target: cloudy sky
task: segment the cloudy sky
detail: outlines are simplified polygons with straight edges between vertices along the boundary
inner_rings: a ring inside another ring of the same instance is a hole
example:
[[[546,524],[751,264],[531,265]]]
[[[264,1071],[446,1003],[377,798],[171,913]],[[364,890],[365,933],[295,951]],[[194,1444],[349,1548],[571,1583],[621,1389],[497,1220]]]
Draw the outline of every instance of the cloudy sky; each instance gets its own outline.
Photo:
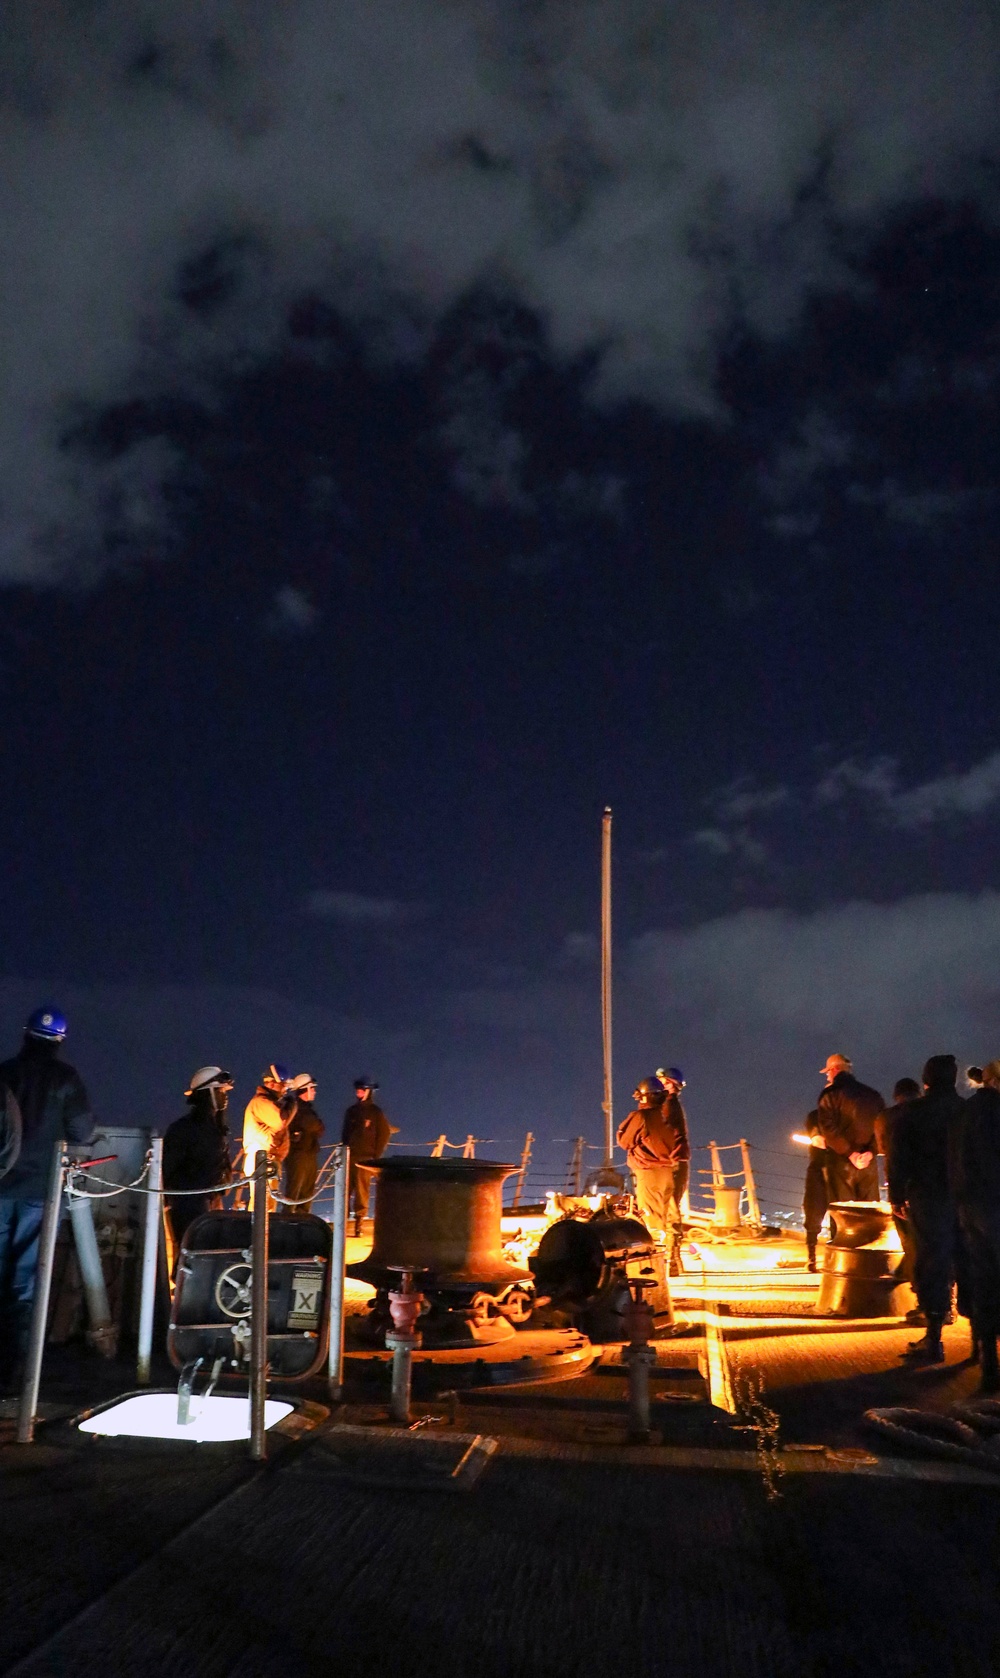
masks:
[[[817,1065],[835,1047],[883,1087],[942,1049],[976,1060],[998,1054],[1000,721],[996,696],[1000,202],[1000,15],[990,0],[617,0],[128,0],[9,0],[0,47],[0,681],[5,816],[0,1001],[11,1039],[23,1008],[44,994],[72,1009],[74,1053],[107,1117],[170,1116],[194,1063],[231,1061],[243,1095],[271,1056],[309,1064],[334,1116],[362,1067],[380,1077],[387,1106],[412,1141],[472,1130],[506,1150],[530,1126],[560,1161],[577,1132],[599,1140],[598,851],[602,805],[616,810],[616,1105],[662,1059],[683,1064],[695,1136],[779,1144],[815,1096]]]

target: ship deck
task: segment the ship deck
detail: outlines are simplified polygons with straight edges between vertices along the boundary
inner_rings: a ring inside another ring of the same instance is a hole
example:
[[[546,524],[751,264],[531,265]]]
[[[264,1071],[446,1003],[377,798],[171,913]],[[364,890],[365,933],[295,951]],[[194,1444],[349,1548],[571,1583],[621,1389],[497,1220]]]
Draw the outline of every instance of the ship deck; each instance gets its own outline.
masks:
[[[793,1239],[784,1244],[735,1243],[703,1254],[674,1284],[677,1324],[657,1337],[649,1445],[626,1441],[626,1376],[616,1346],[577,1379],[418,1398],[413,1433],[388,1428],[383,1396],[357,1384],[314,1432],[274,1443],[266,1466],[250,1465],[243,1447],[159,1447],[82,1440],[65,1418],[135,1384],[132,1366],[92,1358],[76,1347],[52,1348],[43,1374],[44,1423],[33,1446],[14,1445],[11,1402],[0,1406],[0,1591],[4,1631],[0,1670],[34,1675],[182,1673],[188,1678],[249,1678],[250,1674],[452,1675],[718,1674],[720,1678],[867,1678],[871,1671],[961,1678],[1000,1671],[1000,1473],[885,1450],[861,1425],[868,1406],[902,1404],[941,1411],[976,1389],[964,1322],[945,1331],[946,1364],[917,1370],[899,1360],[915,1330],[893,1319],[849,1323],[814,1315],[816,1286]],[[477,1434],[498,1442],[474,1483],[454,1484],[446,1472]],[[163,1361],[153,1379],[168,1387],[175,1377]]]

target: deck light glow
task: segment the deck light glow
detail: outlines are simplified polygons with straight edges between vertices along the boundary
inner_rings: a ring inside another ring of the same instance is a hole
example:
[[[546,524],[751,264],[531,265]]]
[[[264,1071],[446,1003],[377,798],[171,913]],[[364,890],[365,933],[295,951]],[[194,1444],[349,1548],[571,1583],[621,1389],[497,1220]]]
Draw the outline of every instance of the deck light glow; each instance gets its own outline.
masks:
[[[184,1426],[177,1425],[177,1393],[152,1392],[133,1395],[79,1423],[80,1431],[103,1436],[186,1440],[197,1442],[228,1442],[246,1440],[250,1438],[250,1411],[248,1398],[213,1394],[204,1400],[192,1399],[192,1419]],[[265,1406],[265,1426],[268,1430],[292,1411],[292,1403],[269,1399]]]

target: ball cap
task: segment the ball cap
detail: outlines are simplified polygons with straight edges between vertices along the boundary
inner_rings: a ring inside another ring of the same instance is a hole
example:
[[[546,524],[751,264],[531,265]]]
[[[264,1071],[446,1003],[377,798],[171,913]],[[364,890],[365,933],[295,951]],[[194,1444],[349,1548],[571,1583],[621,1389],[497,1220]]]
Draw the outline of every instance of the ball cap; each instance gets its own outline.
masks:
[[[30,1036],[43,1040],[62,1041],[67,1033],[67,1021],[58,1009],[49,1004],[36,1009],[26,1022],[25,1029]]]
[[[830,1072],[851,1071],[853,1066],[851,1059],[842,1053],[837,1052],[829,1055],[820,1071],[824,1074]]]

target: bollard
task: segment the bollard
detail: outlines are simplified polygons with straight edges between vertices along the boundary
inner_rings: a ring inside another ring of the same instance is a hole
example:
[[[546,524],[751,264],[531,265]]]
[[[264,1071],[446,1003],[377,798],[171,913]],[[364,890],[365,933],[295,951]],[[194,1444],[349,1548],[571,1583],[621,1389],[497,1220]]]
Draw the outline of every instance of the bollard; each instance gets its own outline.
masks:
[[[331,1399],[339,1401],[343,1395],[344,1327],[344,1294],[350,1157],[348,1147],[342,1146],[339,1151],[334,1180],[333,1219],[329,1287],[329,1319],[328,1392]]]
[[[252,1460],[264,1461],[267,1453],[265,1407],[267,1390],[268,1268],[269,1251],[268,1196],[268,1158],[265,1151],[258,1150],[253,1173],[254,1205],[252,1215],[251,1269],[250,1416],[251,1435],[250,1454]]]
[[[405,1426],[410,1423],[411,1382],[412,1378],[412,1352],[422,1344],[422,1337],[415,1325],[421,1309],[425,1302],[422,1294],[413,1288],[414,1271],[397,1266],[388,1266],[401,1272],[401,1284],[399,1290],[390,1290],[388,1297],[394,1328],[386,1332],[386,1346],[393,1351],[390,1415],[392,1421]]]
[[[113,1358],[117,1350],[118,1331],[112,1320],[101,1258],[98,1248],[91,1200],[74,1192],[70,1182],[67,1187],[67,1199],[78,1261],[86,1298],[90,1326],[87,1335],[87,1341],[106,1358]]]
[[[625,1314],[625,1322],[629,1332],[629,1343],[623,1348],[622,1357],[627,1364],[629,1397],[628,1438],[631,1443],[648,1443],[651,1437],[649,1375],[657,1360],[655,1348],[648,1344],[654,1325],[653,1310],[643,1296],[643,1291],[656,1285],[655,1279],[632,1277],[628,1279],[630,1291],[630,1302]]]
[[[154,1133],[151,1137],[149,1170],[147,1182],[142,1259],[139,1333],[138,1338],[137,1379],[138,1385],[147,1385],[151,1377],[151,1355],[154,1324],[160,1229],[163,1215],[160,1192],[162,1185],[162,1137]]]
[[[40,1233],[31,1322],[19,1410],[16,1439],[18,1443],[29,1443],[33,1441],[44,1344],[46,1334],[54,1255],[61,1209],[66,1143],[61,1139],[55,1143],[50,1168],[45,1207]]]

